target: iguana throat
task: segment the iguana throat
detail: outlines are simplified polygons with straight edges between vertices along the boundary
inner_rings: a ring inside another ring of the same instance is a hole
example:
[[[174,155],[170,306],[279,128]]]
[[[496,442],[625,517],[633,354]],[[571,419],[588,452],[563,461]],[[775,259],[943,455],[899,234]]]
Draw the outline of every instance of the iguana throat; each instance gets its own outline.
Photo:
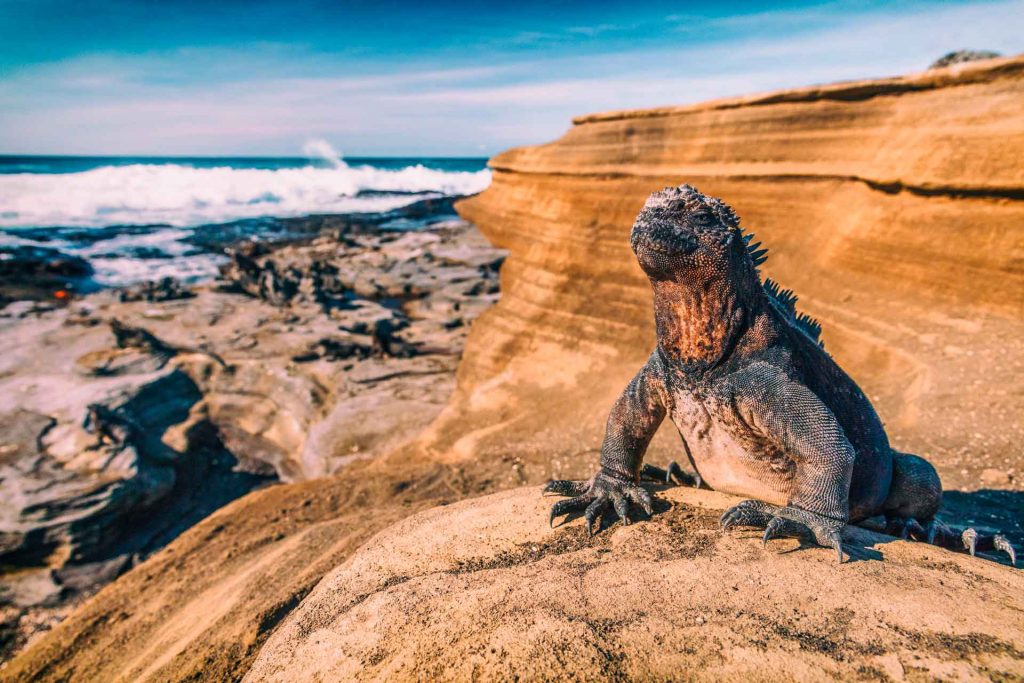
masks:
[[[744,301],[743,293],[723,281],[707,283],[705,287],[695,288],[683,282],[652,279],[656,331],[659,350],[665,359],[676,362],[689,371],[699,373],[721,364],[747,331],[751,318],[752,308],[749,302]]]

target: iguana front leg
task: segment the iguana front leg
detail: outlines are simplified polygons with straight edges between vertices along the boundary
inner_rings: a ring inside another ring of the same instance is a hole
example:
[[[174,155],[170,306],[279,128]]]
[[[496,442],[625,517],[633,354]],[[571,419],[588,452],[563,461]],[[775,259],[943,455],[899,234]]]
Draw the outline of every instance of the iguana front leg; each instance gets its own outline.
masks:
[[[610,506],[625,524],[630,524],[630,503],[638,504],[649,516],[653,511],[651,494],[639,484],[644,454],[654,434],[666,415],[667,399],[656,356],[652,356],[626,388],[614,405],[608,418],[605,436],[601,451],[601,469],[590,481],[555,480],[548,483],[544,491],[572,497],[554,504],[551,511],[552,524],[555,517],[573,511],[583,510],[589,533],[593,533],[594,524]]]
[[[737,414],[748,423],[750,429],[781,449],[793,461],[795,472],[787,506],[782,507],[755,500],[744,501],[725,512],[721,519],[723,529],[741,525],[764,527],[763,543],[778,535],[808,532],[819,545],[835,548],[839,561],[843,558],[840,533],[849,518],[848,500],[855,456],[855,451],[831,411],[815,394],[806,387],[763,365],[740,377],[735,399]]]

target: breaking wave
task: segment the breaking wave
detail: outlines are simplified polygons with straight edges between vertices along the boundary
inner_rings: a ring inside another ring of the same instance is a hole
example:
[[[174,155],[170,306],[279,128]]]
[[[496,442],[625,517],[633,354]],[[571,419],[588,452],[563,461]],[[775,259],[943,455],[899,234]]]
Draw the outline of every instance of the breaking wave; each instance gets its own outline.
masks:
[[[348,165],[329,148],[311,148],[304,151],[322,162],[296,168],[239,168],[228,165],[206,168],[174,163],[111,165],[73,173],[0,173],[0,229],[51,226],[86,227],[157,224],[185,227],[263,216],[285,217],[321,213],[375,212],[393,209],[416,200],[417,196],[404,196],[400,193],[472,194],[483,190],[490,183],[490,170],[462,171],[442,170],[418,164],[397,168],[381,168],[370,165]]]

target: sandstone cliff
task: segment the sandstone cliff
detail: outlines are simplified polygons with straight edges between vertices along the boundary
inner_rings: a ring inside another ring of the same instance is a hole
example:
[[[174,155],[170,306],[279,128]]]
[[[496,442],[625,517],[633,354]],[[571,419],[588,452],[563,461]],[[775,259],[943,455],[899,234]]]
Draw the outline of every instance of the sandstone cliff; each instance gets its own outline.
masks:
[[[526,437],[526,448],[565,456],[597,446],[607,406],[653,347],[653,324],[648,286],[628,248],[628,231],[639,208],[652,190],[687,182],[728,201],[770,252],[764,272],[799,294],[802,308],[822,322],[826,347],[873,398],[898,447],[933,458],[948,485],[1006,484],[1019,453],[1024,375],[1019,345],[1024,329],[1024,97],[1024,59],[1014,57],[894,79],[817,87],[674,108],[581,116],[567,135],[548,145],[511,150],[493,159],[494,177],[491,189],[460,204],[461,213],[512,255],[502,271],[502,301],[472,334],[460,371],[460,398],[433,429],[434,450],[487,458]],[[676,440],[661,434],[661,458],[675,452]]]
[[[951,486],[1018,488],[1024,370],[1020,338],[1024,338],[1023,225],[1024,221],[1024,57],[967,65],[904,78],[807,89],[681,108],[583,117],[560,141],[497,156],[493,187],[460,208],[494,243],[511,251],[502,271],[502,302],[475,323],[459,372],[459,387],[453,400],[419,440],[378,461],[353,463],[336,477],[255,492],[214,515],[107,588],[15,661],[1,674],[17,680],[58,680],[90,674],[104,680],[232,679],[247,672],[267,638],[320,580],[381,528],[431,504],[593,470],[607,408],[651,348],[650,295],[626,245],[629,227],[644,198],[654,189],[686,181],[728,200],[772,251],[765,271],[801,295],[804,309],[822,320],[826,345],[876,402],[897,447],[928,455]],[[993,522],[1019,534],[1020,493],[991,494]],[[654,440],[653,461],[678,457],[678,440],[667,428]],[[985,645],[996,659],[1020,645],[1016,634]],[[923,549],[913,562],[953,562],[937,550]],[[522,508],[524,533],[533,533],[540,510]],[[988,493],[947,497],[953,505],[991,500]],[[816,552],[799,552],[775,561],[819,563]],[[917,580],[926,569],[899,566],[903,580]],[[724,555],[701,571],[723,572],[730,560]],[[848,571],[858,573],[890,566],[867,561]],[[807,632],[826,624],[826,612],[815,612]],[[908,590],[903,581],[885,584],[888,596]],[[644,524],[619,537],[662,531]],[[930,605],[934,591],[917,596]]]

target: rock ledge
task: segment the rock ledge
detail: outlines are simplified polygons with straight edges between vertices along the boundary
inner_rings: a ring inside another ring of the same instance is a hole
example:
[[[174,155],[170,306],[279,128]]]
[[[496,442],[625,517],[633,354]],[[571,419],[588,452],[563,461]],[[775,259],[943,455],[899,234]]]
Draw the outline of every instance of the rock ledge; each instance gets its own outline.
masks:
[[[1024,673],[1024,631],[1019,615],[1024,606],[1024,574],[988,561],[866,532],[858,533],[854,559],[839,566],[825,549],[801,548],[796,540],[776,540],[764,551],[755,532],[718,532],[717,514],[734,499],[718,493],[675,488],[663,492],[653,521],[611,528],[588,540],[579,519],[548,530],[547,510],[551,501],[533,488],[522,488],[423,512],[382,531],[317,586],[263,647],[246,681],[357,680],[571,680],[636,679],[778,680],[948,678],[970,680]]]

